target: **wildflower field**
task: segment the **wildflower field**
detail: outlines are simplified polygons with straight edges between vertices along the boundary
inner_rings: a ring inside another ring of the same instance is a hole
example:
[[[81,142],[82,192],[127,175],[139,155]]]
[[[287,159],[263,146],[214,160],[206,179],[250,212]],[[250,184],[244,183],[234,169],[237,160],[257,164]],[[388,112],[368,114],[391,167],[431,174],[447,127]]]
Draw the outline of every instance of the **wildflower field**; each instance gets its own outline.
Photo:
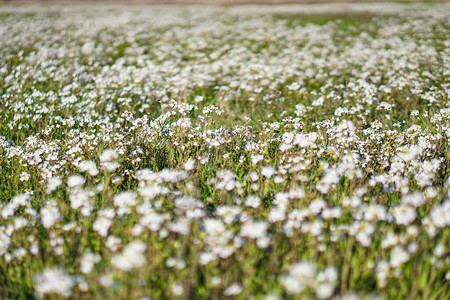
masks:
[[[244,6],[0,5],[0,298],[7,299],[226,299],[450,299],[450,4],[349,4]]]

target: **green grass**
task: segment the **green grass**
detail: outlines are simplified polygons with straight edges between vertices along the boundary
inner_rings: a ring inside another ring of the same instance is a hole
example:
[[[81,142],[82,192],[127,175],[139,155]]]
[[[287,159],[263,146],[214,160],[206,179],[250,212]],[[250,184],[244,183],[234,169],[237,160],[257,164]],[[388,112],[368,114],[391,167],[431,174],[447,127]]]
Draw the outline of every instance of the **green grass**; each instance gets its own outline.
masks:
[[[387,3],[388,14],[382,14],[368,6],[365,12],[338,12],[325,5],[320,13],[304,13],[307,7],[276,6],[276,12],[268,13],[267,8],[243,7],[237,12],[231,7],[127,7],[123,16],[119,6],[78,7],[69,13],[63,6],[11,7],[0,15],[0,85],[0,297],[7,299],[59,298],[104,299],[173,299],[261,299],[270,294],[282,299],[360,297],[387,299],[449,299],[449,256],[448,199],[450,191],[449,111],[447,70],[449,53],[446,49],[449,24],[439,4],[404,4],[399,15],[392,13],[399,7]],[[55,267],[63,268],[65,274],[48,279],[48,291],[38,275]],[[97,227],[109,208],[115,212],[105,237]],[[84,273],[83,256],[90,251],[100,257],[91,270]],[[115,149],[117,168],[108,169],[103,158],[106,149]],[[311,278],[305,268],[292,275],[299,260],[316,266]],[[414,218],[406,222],[395,212],[404,206],[414,211]],[[146,249],[129,254],[126,246],[140,240]],[[29,194],[28,203],[9,210],[20,194]],[[78,165],[91,160],[99,174],[91,174]],[[86,181],[78,187],[70,186],[73,175],[81,175]],[[407,203],[410,195],[423,196],[423,204]],[[120,269],[142,256],[144,260],[128,271]],[[153,179],[139,179],[140,170],[151,170]],[[50,191],[50,178],[61,178],[61,185]],[[253,207],[246,201],[255,195],[261,203]],[[267,226],[259,235],[257,226],[247,230],[252,223]],[[135,193],[135,197],[119,200],[125,191]],[[204,264],[205,252],[217,256]],[[208,222],[219,222],[215,230],[209,231]],[[187,207],[192,196],[199,208]],[[369,208],[375,207],[382,210],[373,217]],[[229,288],[238,282],[238,291],[234,295]],[[300,285],[306,286],[300,292],[289,292]],[[283,210],[281,219],[274,221],[278,210]],[[127,259],[121,264],[114,263],[124,255]],[[69,281],[66,295],[60,290]],[[184,166],[194,159],[194,168]],[[113,238],[121,238],[115,248]],[[439,208],[444,215],[435,217]]]

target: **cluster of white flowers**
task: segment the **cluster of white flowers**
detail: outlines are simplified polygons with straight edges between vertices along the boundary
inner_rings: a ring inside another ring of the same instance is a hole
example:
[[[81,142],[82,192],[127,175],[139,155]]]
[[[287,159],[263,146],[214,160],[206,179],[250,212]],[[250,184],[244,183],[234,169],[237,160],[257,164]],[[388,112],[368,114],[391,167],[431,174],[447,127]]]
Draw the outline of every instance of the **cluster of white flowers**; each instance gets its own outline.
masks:
[[[2,6],[0,14],[0,112],[4,124],[0,128],[0,263],[5,266],[5,289],[17,282],[19,291],[34,289],[39,297],[99,297],[208,298],[234,297],[259,298],[267,291],[267,299],[287,296],[324,299],[341,296],[353,287],[393,298],[414,298],[418,295],[443,296],[442,287],[448,285],[450,210],[450,86],[448,82],[450,56],[448,36],[449,4],[361,4],[227,7],[101,6],[97,7],[33,6]],[[411,294],[395,287],[397,280],[405,280]],[[2,297],[25,298],[2,290]]]
[[[117,255],[112,258],[112,264],[117,268],[123,271],[129,271],[135,268],[140,267],[144,265],[146,261],[145,255],[144,254],[146,249],[146,245],[141,241],[137,240],[130,243],[123,249],[122,253]]]
[[[42,297],[49,294],[53,293],[61,295],[68,297],[72,294],[72,289],[75,284],[75,280],[70,276],[69,276],[62,268],[46,268],[42,273],[36,274],[34,280],[36,284],[36,293]]]
[[[333,267],[327,267],[319,272],[314,264],[308,261],[300,261],[291,265],[291,266],[287,274],[283,275],[280,280],[288,294],[300,294],[309,288],[314,290],[317,298],[322,299],[326,299],[333,295],[338,277],[337,270]]]

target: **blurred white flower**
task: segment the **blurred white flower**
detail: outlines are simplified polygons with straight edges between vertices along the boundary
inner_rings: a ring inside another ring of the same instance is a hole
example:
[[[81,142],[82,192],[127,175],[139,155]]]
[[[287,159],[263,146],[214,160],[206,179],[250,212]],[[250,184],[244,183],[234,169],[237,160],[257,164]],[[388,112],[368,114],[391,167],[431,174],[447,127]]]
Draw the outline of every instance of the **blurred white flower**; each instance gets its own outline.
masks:
[[[62,180],[57,177],[53,177],[49,179],[48,179],[46,188],[45,192],[48,194],[49,194],[54,191],[62,184]]]
[[[71,296],[73,288],[75,284],[75,280],[65,272],[62,268],[56,267],[52,267],[46,269],[41,273],[35,275],[34,278],[35,285],[35,289],[39,296],[43,297],[44,296],[53,293],[61,295],[67,297]]]
[[[410,205],[414,207],[418,207],[424,204],[425,204],[425,199],[422,193],[418,192],[414,193],[406,195],[402,198],[402,202],[406,204]]]
[[[130,271],[134,268],[140,267],[144,265],[146,261],[144,254],[146,249],[145,245],[142,241],[136,240],[127,245],[123,250],[122,253],[117,255],[112,258],[112,264],[117,268],[121,270],[126,272]]]
[[[316,273],[316,268],[314,264],[310,262],[306,261],[300,261],[293,264],[290,268],[287,274],[282,276],[280,282],[285,289],[288,294],[297,294],[303,292],[308,286],[313,284],[315,279]]]
[[[90,273],[93,269],[94,265],[99,262],[100,262],[101,259],[99,255],[95,253],[89,252],[84,252],[82,258],[81,257],[80,267],[80,271],[85,274],[86,274]]]
[[[184,165],[184,169],[187,171],[191,171],[195,169],[195,165],[196,161],[195,159],[189,159]]]
[[[99,172],[96,165],[94,161],[90,160],[86,161],[84,161],[79,164],[80,171],[83,172],[88,172],[91,176],[95,176],[98,175]]]
[[[237,295],[241,293],[243,289],[241,285],[238,283],[234,283],[231,285],[226,289],[225,288],[224,295],[227,296],[232,296]]]
[[[67,184],[70,188],[74,188],[82,186],[85,182],[85,178],[83,176],[77,175],[70,175],[67,180]]]
[[[402,205],[394,207],[392,211],[392,213],[394,217],[397,224],[406,226],[408,225],[416,219],[417,214],[414,208],[402,204]]]
[[[262,175],[268,178],[271,178],[276,172],[275,168],[272,166],[266,166],[261,169],[261,175]]]
[[[254,195],[250,195],[246,197],[245,205],[248,207],[257,208],[259,207],[261,203],[261,200],[258,196]]]
[[[174,285],[173,283],[171,290],[172,288],[172,292],[175,296],[179,296],[183,295],[184,291],[184,287],[183,286],[181,283],[175,283]]]
[[[28,181],[30,177],[30,176],[31,175],[26,172],[22,172],[20,175],[19,180],[22,182]]]
[[[119,157],[118,153],[115,150],[111,149],[107,149],[103,151],[99,158],[100,158],[100,162],[104,163],[107,162],[111,162],[115,160]]]
[[[390,257],[390,266],[394,268],[395,268],[403,264],[409,260],[409,253],[406,251],[400,246],[396,246],[392,251]]]
[[[54,201],[47,201],[45,207],[44,207],[40,210],[40,214],[43,226],[48,229],[52,227],[55,223],[61,216],[59,211],[57,207],[57,203]]]
[[[267,223],[263,221],[253,221],[245,223],[241,226],[241,236],[246,237],[254,239],[262,238],[266,236],[266,231],[268,227]]]

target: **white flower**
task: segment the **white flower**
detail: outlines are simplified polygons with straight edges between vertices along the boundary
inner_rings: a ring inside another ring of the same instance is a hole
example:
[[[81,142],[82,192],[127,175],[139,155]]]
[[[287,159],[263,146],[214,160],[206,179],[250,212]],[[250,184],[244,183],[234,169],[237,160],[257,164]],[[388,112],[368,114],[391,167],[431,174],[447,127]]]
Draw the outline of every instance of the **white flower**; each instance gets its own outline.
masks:
[[[46,229],[53,227],[54,223],[61,217],[56,202],[52,201],[47,201],[46,206],[40,210],[40,214],[43,225]]]
[[[382,221],[386,220],[386,216],[387,216],[385,207],[381,205],[376,204],[372,204],[368,206],[367,206],[364,213],[364,218],[368,221],[372,221],[377,220]]]
[[[282,183],[284,182],[284,178],[282,176],[278,176],[278,175],[274,177],[274,182],[278,184]]]
[[[75,210],[81,208],[81,207],[85,208],[89,208],[90,204],[89,196],[89,192],[85,191],[81,192],[80,191],[76,191],[76,192],[70,194],[69,198],[70,200],[71,208]]]
[[[390,268],[389,263],[383,260],[382,260],[378,262],[376,269],[376,274],[378,282],[379,285],[383,287],[386,285],[386,280],[389,274]]]
[[[202,265],[206,265],[213,261],[217,259],[217,256],[211,253],[207,252],[201,252],[199,255],[199,264]]]
[[[95,176],[98,175],[99,172],[96,165],[94,161],[90,160],[88,161],[84,161],[79,164],[80,171],[83,172],[88,172],[91,176]]]
[[[302,148],[313,147],[315,146],[315,142],[319,136],[317,135],[319,134],[312,132],[314,133],[302,134],[297,134],[294,139],[293,144],[296,145],[297,145]]]
[[[250,172],[248,176],[249,176],[252,181],[254,182],[258,181],[259,177],[258,173],[254,171]]]
[[[186,171],[190,171],[194,170],[196,161],[195,159],[190,159],[184,164],[184,168]]]
[[[4,255],[8,249],[11,242],[11,238],[6,234],[2,232],[0,232],[0,255]]]
[[[147,169],[143,169],[136,172],[136,178],[140,181],[156,181],[158,175],[151,170],[146,168]]]
[[[209,162],[209,157],[206,155],[202,155],[204,156],[200,156],[197,158],[203,166],[204,165],[208,162]]]
[[[158,176],[161,181],[166,182],[175,183],[185,179],[188,178],[189,175],[190,174],[185,171],[181,170],[175,170],[165,169],[160,172],[159,172]]]
[[[316,289],[316,294],[317,298],[321,299],[325,299],[331,297],[333,293],[335,288],[334,284],[326,283],[322,284],[320,284]]]
[[[242,225],[241,230],[241,236],[246,237],[254,239],[262,238],[266,236],[266,231],[268,227],[267,223],[263,221],[257,221],[253,222],[249,222]]]
[[[183,234],[181,235],[185,235],[189,234],[190,230],[189,223],[184,219],[179,219],[175,222],[171,222],[167,223],[167,229],[168,229],[173,232]]]
[[[256,164],[265,158],[264,157],[263,155],[251,155],[251,159],[253,164]]]
[[[29,202],[31,198],[30,195],[24,193],[14,196],[8,204],[4,206],[2,210],[1,211],[1,216],[5,219],[10,217],[15,214],[16,209],[20,207],[21,206],[28,207],[30,206],[30,202]],[[0,204],[0,208],[2,208],[1,206]]]
[[[382,241],[381,246],[383,249],[386,248],[396,245],[398,243],[398,239],[396,235],[392,232],[388,232],[388,234],[384,237]]]
[[[260,198],[258,196],[252,195],[248,195],[245,202],[245,205],[249,207],[256,208],[260,206],[261,202]]]
[[[401,205],[393,208],[393,209],[392,213],[394,217],[397,224],[406,226],[410,224],[410,223],[414,221],[417,215],[415,209],[409,206],[405,205]]]
[[[391,253],[390,260],[390,266],[394,268],[399,266],[403,264],[409,260],[409,253],[406,251],[400,246],[396,246],[392,251]]]
[[[47,185],[45,192],[48,194],[49,194],[55,190],[62,184],[62,180],[57,177],[53,177],[49,179],[48,178]]]
[[[408,253],[412,254],[417,252],[419,248],[419,244],[416,242],[412,242],[409,244],[408,245],[407,249]]]
[[[330,189],[331,188],[335,186],[340,182],[341,176],[338,170],[332,169],[328,169],[325,171],[325,175],[317,186],[317,190],[323,194],[327,194]]]
[[[111,162],[117,159],[118,158],[118,154],[115,150],[111,149],[105,149],[100,156],[100,160],[102,163],[107,162]]]
[[[90,273],[93,269],[94,265],[99,262],[100,262],[101,259],[99,255],[95,253],[89,252],[85,252],[82,257],[81,260],[80,267],[80,271],[85,274],[86,274]]]
[[[290,276],[294,277],[299,280],[305,281],[309,281],[310,280],[314,277],[316,273],[316,269],[313,263],[306,261],[300,261],[298,262],[293,264],[290,269],[289,272]]]
[[[310,203],[309,208],[310,212],[315,215],[319,214],[326,206],[326,204],[324,200],[322,199],[316,199]]]
[[[281,284],[284,288],[288,294],[296,294],[300,293],[304,291],[306,287],[302,282],[293,277],[289,276],[282,277]]]
[[[182,284],[180,283],[176,283],[172,285],[172,293],[176,296],[181,296],[184,292],[184,288]]]
[[[191,126],[191,122],[190,118],[182,118],[178,119],[176,122],[175,121],[173,125],[176,126],[184,128],[190,128]]]
[[[324,104],[324,100],[325,100],[324,96],[320,96],[320,97],[312,102],[312,105],[315,106],[322,106]]]
[[[441,257],[445,252],[445,246],[443,244],[439,244],[435,247],[433,252],[436,257]]]
[[[288,294],[297,294],[303,292],[306,288],[308,286],[313,284],[315,279],[316,274],[316,270],[315,265],[309,262],[305,261],[300,261],[293,264],[290,268],[288,273],[281,277],[281,284],[285,289]]]
[[[124,249],[121,254],[117,255],[112,258],[112,264],[117,268],[123,271],[127,272],[135,268],[143,266],[146,260],[144,255],[146,248],[145,244],[138,240],[136,240],[127,245]]]
[[[98,217],[93,224],[93,230],[103,237],[107,237],[108,231],[112,224],[112,218],[114,217],[115,213],[113,209],[105,209],[98,212]]]
[[[205,219],[203,224],[206,232],[210,235],[214,236],[221,235],[226,230],[225,226],[221,220],[213,219]]]
[[[269,212],[267,219],[270,223],[274,223],[283,221],[286,217],[286,211],[284,207],[280,206],[273,206]]]
[[[439,205],[435,205],[430,211],[429,215],[431,220],[436,227],[443,228],[450,225],[450,200],[446,200],[445,202]]]
[[[216,286],[215,287],[221,284],[222,282],[222,281],[221,277],[217,276],[214,276],[211,278],[211,282],[212,286]]]
[[[33,255],[37,255],[39,252],[39,243],[37,241],[33,241],[30,245],[29,250],[30,250],[30,254]],[[0,253],[1,255],[1,250]]]
[[[110,235],[107,239],[106,241],[106,245],[110,250],[114,252],[117,251],[118,248],[122,240],[121,239],[121,238]]]
[[[241,293],[243,289],[241,285],[238,283],[234,283],[228,287],[224,292],[224,295],[227,296],[232,296],[237,295]]]
[[[98,218],[97,218],[93,225],[93,230],[97,232],[100,235],[106,237],[107,235],[107,233],[112,224],[112,221],[109,219],[102,217]]]
[[[20,175],[19,180],[22,182],[28,181],[30,177],[30,174],[26,173],[27,172],[22,172]]]
[[[64,224],[62,227],[63,230],[65,231],[69,231],[75,228],[76,228],[77,224],[76,222],[71,222]]]
[[[132,192],[127,191],[123,192],[118,193],[120,194],[115,195],[113,199],[114,203],[115,206],[119,208],[117,212],[119,216],[121,216],[130,211],[130,207],[134,207],[136,204],[137,196],[138,195]]]
[[[430,187],[426,189],[424,195],[427,199],[431,199],[434,198],[438,195],[438,191],[437,189],[433,187]]]
[[[192,197],[188,196],[184,196],[177,198],[174,203],[176,207],[185,210],[191,210],[195,208],[202,207],[203,205],[201,202]]]
[[[272,175],[276,173],[276,171],[274,167],[272,166],[266,166],[261,169],[261,175],[262,175],[268,178],[272,177]]]
[[[114,171],[120,166],[118,162],[102,162],[101,165],[102,167],[110,172],[113,172]]]
[[[425,199],[422,193],[418,192],[410,194],[404,196],[402,200],[403,203],[416,207],[418,207],[424,204],[425,204]]]
[[[107,288],[111,287],[114,283],[112,275],[112,273],[105,273],[99,277],[99,281],[102,286],[106,288]]]
[[[67,180],[67,185],[71,188],[79,187],[85,183],[85,178],[79,175],[70,175]]]
[[[235,206],[219,206],[216,210],[216,214],[219,216],[221,216],[223,220],[226,224],[230,224],[232,222],[238,217],[241,212],[240,208]]]
[[[70,276],[62,269],[58,267],[46,268],[42,273],[40,273],[34,276],[35,285],[36,292],[42,297],[48,294],[53,293],[61,295],[68,297],[72,294],[72,289],[75,284],[75,280]]]

